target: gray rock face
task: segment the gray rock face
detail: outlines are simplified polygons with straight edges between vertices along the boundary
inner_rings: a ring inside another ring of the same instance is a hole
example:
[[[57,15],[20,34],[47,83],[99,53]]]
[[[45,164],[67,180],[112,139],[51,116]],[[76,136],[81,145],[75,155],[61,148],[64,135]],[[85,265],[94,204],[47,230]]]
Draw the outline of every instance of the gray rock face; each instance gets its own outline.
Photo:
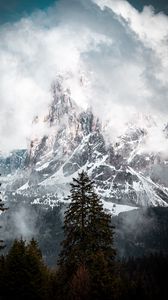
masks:
[[[25,167],[28,155],[27,150],[23,149],[24,150],[19,150],[13,151],[10,155],[6,157],[0,156],[0,173],[4,174],[2,175],[7,175],[12,173],[19,169],[23,169]]]
[[[99,119],[94,116],[91,110],[82,111],[74,102],[72,98],[69,90],[63,87],[63,81],[61,77],[52,85],[52,91],[53,99],[48,113],[43,121],[39,121],[37,116],[36,122],[44,122],[48,129],[48,133],[38,140],[32,140],[28,152],[28,156],[25,163],[24,176],[18,175],[22,177],[21,185],[18,184],[18,193],[22,193],[27,195],[31,192],[36,194],[35,199],[39,198],[38,191],[44,191],[55,193],[57,199],[62,199],[67,194],[72,177],[76,177],[78,172],[85,170],[94,181],[96,190],[103,200],[120,204],[138,206],[168,206],[168,190],[165,181],[158,175],[157,166],[161,171],[164,167],[168,175],[168,161],[164,160],[158,155],[143,153],[138,152],[138,147],[147,134],[146,129],[128,126],[128,130],[125,135],[119,138],[117,143],[107,143],[105,139],[105,130]],[[23,177],[25,178],[23,186]]]

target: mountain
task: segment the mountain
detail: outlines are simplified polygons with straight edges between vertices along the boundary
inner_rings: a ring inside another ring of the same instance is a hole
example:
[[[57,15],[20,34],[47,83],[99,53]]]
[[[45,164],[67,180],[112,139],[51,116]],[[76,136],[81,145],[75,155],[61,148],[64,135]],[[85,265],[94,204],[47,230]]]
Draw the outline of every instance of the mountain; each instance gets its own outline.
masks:
[[[22,149],[20,150],[16,150],[11,152],[8,156],[4,157],[3,155],[0,155],[0,173],[4,174],[2,175],[7,175],[13,173],[19,169],[19,170],[23,168],[24,168],[26,159],[27,159],[27,151],[26,149]]]
[[[102,199],[105,210],[113,214],[112,222],[115,226],[115,244],[119,256],[139,256],[145,253],[158,252],[162,250],[167,254],[168,246],[166,236],[168,209],[168,159],[158,151],[152,151],[146,147],[150,132],[158,131],[158,125],[151,116],[139,115],[130,123],[126,125],[125,133],[112,140],[113,133],[110,123],[103,124],[91,109],[84,110],[76,104],[62,77],[58,77],[52,86],[52,99],[50,107],[44,116],[40,115],[33,119],[34,133],[30,138],[28,149],[15,150],[7,157],[0,156],[0,165],[2,188],[2,199],[9,202],[5,205],[11,209],[1,216],[0,221],[3,228],[3,238],[8,246],[4,251],[8,249],[13,239],[23,237],[27,240],[33,236],[37,239],[42,250],[46,262],[50,265],[54,265],[60,249],[60,241],[64,238],[62,229],[64,212],[69,200],[66,200],[72,178],[77,176],[78,172],[85,170],[94,181],[96,190]],[[162,130],[166,140],[168,137],[168,128],[166,125]]]
[[[97,192],[103,200],[105,208],[111,211],[112,215],[124,210],[129,210],[141,206],[168,206],[168,186],[161,176],[162,170],[168,170],[168,160],[162,158],[162,156],[158,153],[140,151],[145,142],[148,132],[152,126],[157,126],[150,116],[141,116],[141,122],[132,123],[127,125],[127,129],[124,135],[118,137],[117,142],[108,142],[106,138],[107,133],[107,129],[104,125],[93,113],[91,109],[83,110],[73,101],[70,90],[66,87],[63,77],[59,76],[52,86],[52,100],[48,112],[44,117],[36,116],[33,122],[35,127],[45,127],[45,132],[41,138],[32,137],[27,152],[23,152],[19,161],[17,155],[14,156],[14,167],[9,175],[8,163],[3,162],[8,170],[8,178],[4,176],[3,181],[7,190],[7,194],[12,192],[12,197],[17,198],[29,199],[34,203],[47,203],[50,205],[55,205],[60,201],[64,202],[64,198],[68,194],[69,188],[69,184],[79,171],[86,170],[95,183],[95,188]]]

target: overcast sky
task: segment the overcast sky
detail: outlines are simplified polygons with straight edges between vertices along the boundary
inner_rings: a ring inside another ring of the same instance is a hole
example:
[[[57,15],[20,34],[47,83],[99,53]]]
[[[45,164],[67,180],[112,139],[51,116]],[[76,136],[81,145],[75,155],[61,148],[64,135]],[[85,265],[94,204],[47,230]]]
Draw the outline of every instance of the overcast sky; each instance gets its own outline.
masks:
[[[0,37],[0,125],[1,151],[8,151],[19,148],[25,148],[32,133],[32,120],[34,116],[45,113],[51,100],[50,89],[51,84],[58,74],[62,74],[66,78],[65,83],[71,89],[74,100],[82,107],[92,106],[95,113],[105,122],[110,120],[115,135],[121,134],[124,129],[125,123],[133,119],[137,114],[150,115],[158,121],[159,127],[156,140],[156,132],[152,133],[153,139],[149,141],[153,148],[155,143],[165,145],[162,140],[162,136],[158,133],[161,127],[167,122],[168,110],[168,24],[167,7],[165,1],[159,1],[160,5],[155,5],[155,9],[150,6],[139,7],[138,1],[110,0],[60,0],[56,2],[47,0],[41,1],[26,1],[13,0],[0,2],[1,14]],[[146,0],[146,5],[152,2]],[[81,86],[81,76],[84,80]]]

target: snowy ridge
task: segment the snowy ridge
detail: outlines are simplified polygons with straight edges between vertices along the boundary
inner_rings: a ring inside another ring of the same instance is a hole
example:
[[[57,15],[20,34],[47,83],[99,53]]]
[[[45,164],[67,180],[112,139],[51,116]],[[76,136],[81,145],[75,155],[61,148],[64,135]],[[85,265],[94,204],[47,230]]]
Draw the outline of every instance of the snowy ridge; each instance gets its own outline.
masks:
[[[129,166],[129,171],[134,175],[136,175],[139,179],[138,185],[136,182],[133,183],[134,187],[136,190],[141,200],[142,205],[146,207],[146,203],[150,200],[149,205],[156,206],[163,206],[167,207],[168,205],[168,203],[162,199],[161,198],[157,193],[160,189],[165,196],[166,197],[168,197],[168,192],[163,188],[161,188],[161,186],[153,182],[150,178],[146,178],[142,175],[141,175],[136,172],[130,167]]]
[[[95,117],[90,109],[83,111],[76,104],[71,97],[70,89],[66,88],[62,78],[60,76],[52,86],[52,101],[47,114],[44,118],[37,117],[35,123],[39,125],[41,121],[46,127],[46,134],[39,139],[32,137],[28,152],[28,156],[25,161],[24,170],[17,171],[12,177],[4,179],[9,189],[14,192],[14,197],[25,197],[35,203],[42,203],[50,205],[56,205],[59,201],[64,202],[64,198],[69,192],[69,184],[72,180],[72,178],[77,176],[82,170],[87,171],[89,176],[94,180],[96,190],[103,202],[105,207],[112,213],[117,213],[123,210],[133,209],[140,206],[168,206],[168,186],[164,185],[161,178],[156,176],[155,171],[156,167],[164,168],[168,167],[168,162],[162,159],[159,155],[146,153],[141,151],[148,129],[156,125],[150,117],[145,118],[139,122],[129,124],[125,135],[118,138],[117,143],[107,143],[104,137],[105,132],[103,126],[97,117]],[[147,125],[143,127],[145,121]]]

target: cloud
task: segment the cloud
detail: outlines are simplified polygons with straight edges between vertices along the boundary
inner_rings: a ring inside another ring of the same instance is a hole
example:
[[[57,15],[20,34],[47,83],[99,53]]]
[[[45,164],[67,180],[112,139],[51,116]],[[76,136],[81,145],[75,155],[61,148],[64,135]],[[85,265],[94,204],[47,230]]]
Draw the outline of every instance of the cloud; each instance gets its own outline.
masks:
[[[19,239],[20,238],[26,239],[28,240],[38,235],[39,231],[39,229],[37,225],[38,217],[37,212],[32,205],[23,203],[15,203],[14,205],[10,205],[8,211],[1,215],[1,223],[0,223],[3,229],[1,235],[5,241],[9,240],[13,240],[15,238]]]
[[[139,41],[139,46],[132,50],[136,50],[135,54],[137,59],[132,60],[133,65],[135,68],[139,66],[139,71],[141,87],[145,93],[141,103],[145,104],[143,99],[146,99],[149,109],[156,108],[156,110],[167,111],[168,107],[167,99],[168,95],[167,83],[168,73],[168,54],[167,50],[168,42],[168,17],[162,13],[155,14],[154,9],[150,6],[144,7],[143,11],[139,12],[126,1],[122,0],[103,0],[105,1],[98,0],[94,0],[104,12],[109,7],[117,16],[127,31],[129,27],[132,31],[131,35],[133,39]],[[134,57],[130,52],[130,59]],[[134,86],[134,77],[132,80]],[[136,85],[134,89],[136,92]],[[133,32],[135,35],[133,38]]]
[[[94,111],[103,121],[111,124],[114,136],[121,134],[125,128],[125,124],[137,113],[156,115],[165,123],[167,119],[168,105],[168,57],[167,53],[168,39],[168,17],[161,13],[155,14],[152,7],[147,7],[140,13],[126,1],[117,0],[61,0],[46,11],[39,11],[13,24],[4,25],[0,27],[0,74],[1,78],[0,85],[0,123],[1,151],[9,151],[15,148],[26,147],[26,138],[30,136],[32,131],[32,120],[36,114],[46,114],[47,108],[51,100],[50,86],[57,74],[62,74],[66,79],[66,83],[71,89],[74,100],[82,107],[92,106]]]

